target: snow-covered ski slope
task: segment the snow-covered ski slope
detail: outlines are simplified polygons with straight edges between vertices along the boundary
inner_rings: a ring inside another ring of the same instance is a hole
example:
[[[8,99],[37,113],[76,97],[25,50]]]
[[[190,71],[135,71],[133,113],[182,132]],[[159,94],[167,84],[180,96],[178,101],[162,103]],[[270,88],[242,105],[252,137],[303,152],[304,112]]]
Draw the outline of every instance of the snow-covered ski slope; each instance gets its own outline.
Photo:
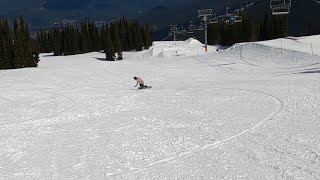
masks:
[[[125,60],[116,62],[103,62],[104,54],[96,53],[63,57],[54,57],[47,54],[42,55],[39,68],[0,71],[0,179],[77,179],[260,179],[320,179],[320,58],[307,51],[312,39],[314,47],[320,46],[319,36],[281,39],[266,42],[237,44],[225,50],[215,51],[216,47],[211,47],[208,53],[199,52],[204,46],[193,39],[183,42],[155,42],[152,49],[141,52],[124,52]],[[152,85],[153,89],[137,90],[132,76],[141,76],[148,85]],[[176,53],[177,49],[189,53]],[[282,41],[283,49],[278,45]],[[162,53],[170,50],[174,53]],[[319,53],[320,49],[313,51]]]

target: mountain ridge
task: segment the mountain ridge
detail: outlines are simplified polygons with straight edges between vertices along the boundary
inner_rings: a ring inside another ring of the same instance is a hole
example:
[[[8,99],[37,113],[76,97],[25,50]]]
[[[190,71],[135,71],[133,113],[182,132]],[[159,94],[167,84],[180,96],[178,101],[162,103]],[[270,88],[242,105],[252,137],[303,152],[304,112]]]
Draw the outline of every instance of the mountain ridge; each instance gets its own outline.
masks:
[[[28,2],[21,0],[10,1],[0,0],[1,5],[0,10],[0,17],[13,19],[18,16],[22,15],[26,17],[29,24],[33,27],[49,26],[64,19],[68,19],[78,21],[87,18],[99,21],[116,19],[124,16],[137,19],[143,22],[154,26],[158,30],[165,29],[171,24],[186,24],[191,20],[197,19],[197,9],[208,8],[213,8],[214,12],[222,15],[225,11],[225,7],[228,6],[232,9],[239,8],[249,2],[243,0],[228,0],[230,1],[220,0],[213,1],[205,0],[187,0],[183,1],[179,0],[172,1],[166,0],[125,0],[121,1],[111,0],[49,0],[45,1],[41,0],[28,0]],[[312,0],[306,0],[302,2],[301,0],[292,0],[293,5],[289,20],[291,35],[298,35],[307,28],[308,23],[314,22],[319,24],[320,12],[320,4]],[[262,19],[265,12],[270,11],[269,4],[269,0],[252,0],[250,2],[254,2],[254,6],[244,10],[254,14],[258,19]]]

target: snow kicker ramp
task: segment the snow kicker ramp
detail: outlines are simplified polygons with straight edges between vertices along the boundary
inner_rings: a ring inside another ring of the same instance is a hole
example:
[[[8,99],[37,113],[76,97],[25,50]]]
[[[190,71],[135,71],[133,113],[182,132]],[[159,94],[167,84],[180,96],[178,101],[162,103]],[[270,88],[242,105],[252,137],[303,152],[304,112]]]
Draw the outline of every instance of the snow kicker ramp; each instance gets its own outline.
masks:
[[[198,55],[205,54],[204,47],[204,45],[196,39],[191,38],[185,41],[170,41],[154,42],[154,45],[148,50],[141,54],[144,59],[155,58],[161,59],[168,58],[181,57],[194,56]],[[210,46],[208,47],[209,51],[215,51],[215,47]]]
[[[256,43],[241,43],[233,46],[226,50],[222,51],[222,54],[224,54],[224,57],[227,56],[233,57],[233,59],[238,58],[236,59],[240,60],[235,62],[249,65],[254,66],[256,71],[274,72],[291,73],[301,73],[316,72],[320,70],[320,58],[319,56],[308,53],[291,50],[278,48]]]

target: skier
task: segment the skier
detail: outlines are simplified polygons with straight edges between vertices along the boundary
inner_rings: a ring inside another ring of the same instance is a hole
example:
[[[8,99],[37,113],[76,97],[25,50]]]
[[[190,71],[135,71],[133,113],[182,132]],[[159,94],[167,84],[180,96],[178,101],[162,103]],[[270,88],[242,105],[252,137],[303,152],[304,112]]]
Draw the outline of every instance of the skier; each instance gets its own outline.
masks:
[[[134,80],[138,81],[137,82],[135,86],[136,87],[139,83],[140,88],[139,86],[139,89],[147,88],[151,88],[151,86],[147,87],[149,86],[144,85],[144,81],[139,77],[134,77]]]

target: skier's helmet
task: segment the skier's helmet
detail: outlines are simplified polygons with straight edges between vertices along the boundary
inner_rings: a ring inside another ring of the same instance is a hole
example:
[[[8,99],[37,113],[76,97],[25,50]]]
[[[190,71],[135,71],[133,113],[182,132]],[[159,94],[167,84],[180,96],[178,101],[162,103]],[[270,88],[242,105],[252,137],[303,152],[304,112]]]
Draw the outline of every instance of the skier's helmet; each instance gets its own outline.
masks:
[[[138,77],[134,77],[135,81],[137,78]]]

